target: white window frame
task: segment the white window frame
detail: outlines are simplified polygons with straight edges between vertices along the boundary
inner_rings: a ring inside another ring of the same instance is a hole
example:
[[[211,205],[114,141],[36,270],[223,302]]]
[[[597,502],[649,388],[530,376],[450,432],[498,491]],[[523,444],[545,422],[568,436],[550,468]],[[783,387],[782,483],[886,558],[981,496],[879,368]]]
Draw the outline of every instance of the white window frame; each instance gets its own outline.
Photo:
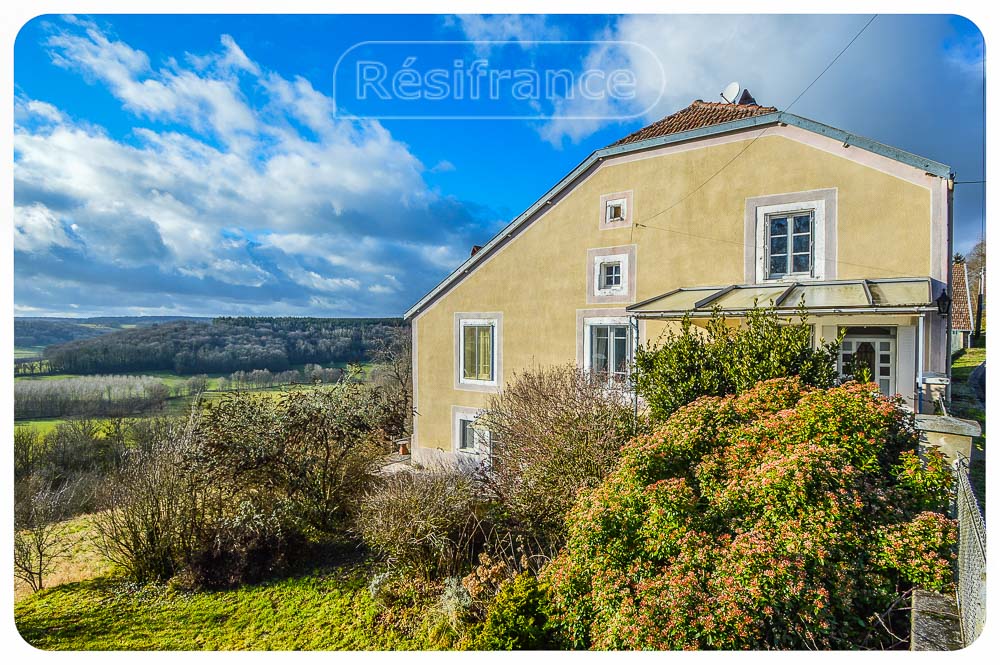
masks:
[[[583,319],[583,367],[588,373],[592,371],[592,361],[591,357],[592,345],[592,327],[601,326],[625,326],[627,331],[626,363],[630,371],[634,363],[634,355],[636,343],[634,330],[631,319],[627,317],[588,317]],[[612,374],[608,373],[608,383],[613,381]]]
[[[459,382],[464,385],[498,387],[498,342],[499,338],[498,331],[498,319],[492,318],[463,318],[459,320],[458,333],[458,364],[457,371]],[[491,380],[469,379],[464,376],[465,359],[464,330],[468,327],[482,327],[487,325],[492,329],[491,348]]]
[[[461,448],[464,421],[470,421],[474,423],[480,419],[485,410],[469,407],[452,407],[452,449],[454,453],[466,455],[481,456],[489,453],[491,444],[491,433],[483,427],[473,424],[473,428],[478,435],[473,448]]]
[[[792,281],[825,280],[826,254],[826,201],[822,199],[804,200],[772,205],[756,206],[756,239],[755,243],[756,265],[756,283],[770,283]],[[795,273],[770,278],[769,253],[769,218],[786,214],[796,213],[813,212],[812,239],[811,274]]]
[[[619,297],[627,296],[630,290],[629,281],[629,254],[625,253],[594,256],[593,264],[593,296],[600,297],[604,296]],[[620,267],[621,282],[614,287],[603,288],[603,265],[617,263]]]
[[[609,199],[605,201],[605,224],[608,225],[625,223],[628,219],[627,198],[621,197],[622,198]],[[621,206],[621,217],[612,217],[612,208],[616,206]]]
[[[632,225],[633,205],[633,190],[604,193],[600,197],[600,203],[598,223],[599,230],[609,230],[626,228]],[[611,219],[611,206],[621,205],[621,218]]]
[[[837,351],[837,369],[838,377],[842,378],[846,375],[848,368],[844,361],[844,356],[850,354],[853,363],[853,356],[860,344],[866,342],[872,344],[876,353],[875,370],[872,381],[881,387],[881,381],[885,380],[888,384],[888,390],[885,394],[889,396],[896,394],[899,369],[897,359],[897,353],[896,336],[852,334],[846,335]],[[883,364],[880,359],[881,354],[888,354],[890,358],[888,365],[889,375],[885,378],[878,372]],[[888,351],[882,350],[881,344],[888,344]],[[850,350],[845,349],[845,345],[850,345]]]
[[[603,261],[601,264],[601,272],[600,277],[602,284],[601,288],[606,289],[617,288],[621,286],[624,280],[621,263],[617,261]],[[615,268],[615,273],[613,276],[617,278],[617,284],[608,284],[609,279],[612,275],[610,269]]]

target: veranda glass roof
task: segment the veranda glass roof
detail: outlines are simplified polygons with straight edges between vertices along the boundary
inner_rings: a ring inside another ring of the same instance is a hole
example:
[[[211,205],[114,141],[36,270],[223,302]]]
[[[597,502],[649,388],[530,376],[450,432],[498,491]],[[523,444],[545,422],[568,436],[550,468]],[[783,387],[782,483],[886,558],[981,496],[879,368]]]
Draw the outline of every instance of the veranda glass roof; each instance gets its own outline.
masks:
[[[716,308],[726,315],[739,315],[754,307],[776,307],[780,313],[792,313],[802,304],[809,313],[887,312],[906,313],[935,310],[929,277],[887,279],[786,282],[763,284],[681,288],[635,304],[627,308],[628,313],[639,318],[680,318],[687,313],[707,316]]]

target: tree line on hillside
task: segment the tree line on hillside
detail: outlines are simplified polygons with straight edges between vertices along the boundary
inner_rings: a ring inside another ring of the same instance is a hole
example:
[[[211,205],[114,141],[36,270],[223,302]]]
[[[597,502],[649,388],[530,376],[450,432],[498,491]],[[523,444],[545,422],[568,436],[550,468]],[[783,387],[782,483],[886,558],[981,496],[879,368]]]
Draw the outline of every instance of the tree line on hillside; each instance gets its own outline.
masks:
[[[195,321],[177,321],[119,331],[86,340],[79,340],[46,348],[44,354],[48,371],[55,373],[90,374],[168,370],[179,374],[220,373],[266,369],[272,372],[283,372],[298,364],[356,362],[368,360],[375,347],[393,331],[404,325],[400,319],[335,319],[280,317],[223,317],[207,323]]]
[[[141,327],[180,319],[199,320],[192,317],[179,317],[158,316],[154,317],[99,317],[83,318],[29,317],[14,317],[15,347],[41,347],[95,337],[128,327]]]

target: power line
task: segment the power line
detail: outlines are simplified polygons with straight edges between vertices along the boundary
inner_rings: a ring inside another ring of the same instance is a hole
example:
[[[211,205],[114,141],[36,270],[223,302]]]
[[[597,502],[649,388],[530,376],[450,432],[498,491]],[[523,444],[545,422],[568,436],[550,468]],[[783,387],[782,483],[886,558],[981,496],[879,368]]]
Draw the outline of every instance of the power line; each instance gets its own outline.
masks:
[[[874,14],[855,36],[848,43],[806,88],[786,107],[785,111],[787,111],[823,76],[855,42],[867,29],[878,16],[878,14]]]
[[[652,215],[646,217],[644,221],[654,219],[678,206],[699,191],[747,151],[760,138],[769,130],[768,126],[759,133],[735,155],[710,176],[696,187],[681,198],[666,208]],[[878,14],[874,14],[850,41],[810,83],[785,108],[782,112],[786,112],[805,95],[808,90],[825,74],[867,29],[878,16]],[[649,228],[659,228],[651,227],[639,222],[634,222],[634,226]]]

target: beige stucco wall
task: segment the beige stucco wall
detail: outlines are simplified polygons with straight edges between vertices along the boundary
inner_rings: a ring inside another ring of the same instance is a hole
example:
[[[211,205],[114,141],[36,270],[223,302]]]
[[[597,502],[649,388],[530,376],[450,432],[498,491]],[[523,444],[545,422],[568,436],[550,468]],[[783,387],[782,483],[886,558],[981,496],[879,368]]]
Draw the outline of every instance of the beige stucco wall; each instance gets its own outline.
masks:
[[[744,210],[746,198],[828,188],[837,189],[837,279],[909,276],[939,276],[932,249],[932,192],[940,180],[865,153],[856,148],[807,144],[790,135],[764,135],[712,180],[677,205],[679,199],[693,190],[747,146],[754,133],[659,150],[646,156],[628,156],[604,161],[525,229],[450,290],[414,318],[416,417],[415,447],[452,449],[451,407],[483,407],[490,394],[454,389],[454,313],[502,311],[503,381],[524,368],[571,362],[577,357],[577,309],[622,309],[625,305],[587,305],[587,250],[594,248],[636,244],[636,301],[683,286],[720,285],[744,282]],[[599,229],[602,194],[632,190],[632,221],[660,228]],[[663,326],[651,321],[644,329],[645,338],[656,338]],[[539,182],[539,191],[551,184]]]

